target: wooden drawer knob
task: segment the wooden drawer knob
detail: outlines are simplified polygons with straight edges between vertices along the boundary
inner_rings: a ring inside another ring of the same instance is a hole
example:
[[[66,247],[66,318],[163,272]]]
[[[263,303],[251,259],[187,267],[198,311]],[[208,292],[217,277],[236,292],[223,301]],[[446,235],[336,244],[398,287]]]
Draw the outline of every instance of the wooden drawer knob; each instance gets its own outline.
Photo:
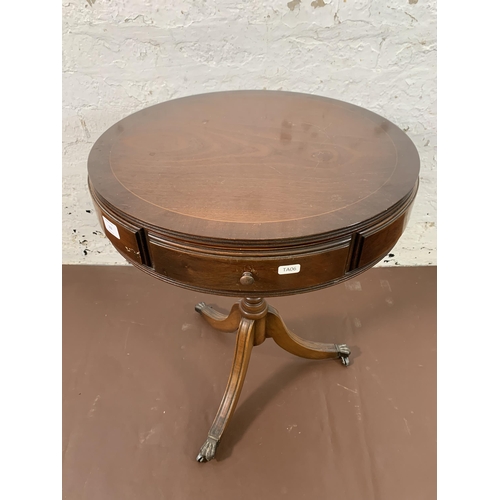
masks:
[[[239,280],[241,285],[250,285],[254,283],[254,278],[250,272],[244,272]]]

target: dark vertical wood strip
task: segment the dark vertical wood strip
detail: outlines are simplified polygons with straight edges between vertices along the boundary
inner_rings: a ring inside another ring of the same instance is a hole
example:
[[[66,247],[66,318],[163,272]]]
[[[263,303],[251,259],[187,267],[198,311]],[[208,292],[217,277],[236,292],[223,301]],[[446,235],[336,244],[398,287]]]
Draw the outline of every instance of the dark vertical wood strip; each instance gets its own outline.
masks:
[[[355,233],[351,239],[350,251],[347,262],[346,272],[349,272],[355,269],[359,266],[359,262],[364,240],[364,239],[359,233]]]
[[[143,227],[137,233],[138,243],[143,263],[149,267],[153,266],[149,250],[147,234]]]

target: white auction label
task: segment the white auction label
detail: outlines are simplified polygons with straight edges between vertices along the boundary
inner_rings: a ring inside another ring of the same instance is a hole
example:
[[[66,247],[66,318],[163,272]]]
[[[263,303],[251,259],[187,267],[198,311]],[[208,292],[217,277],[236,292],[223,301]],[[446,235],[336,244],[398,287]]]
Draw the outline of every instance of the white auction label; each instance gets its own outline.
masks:
[[[282,275],[286,274],[290,274],[299,273],[301,268],[301,264],[293,264],[295,265],[291,265],[279,266],[278,270],[278,274]]]
[[[118,228],[115,224],[110,221],[103,216],[103,221],[105,226],[109,233],[110,233],[116,237],[116,238],[120,239]]]

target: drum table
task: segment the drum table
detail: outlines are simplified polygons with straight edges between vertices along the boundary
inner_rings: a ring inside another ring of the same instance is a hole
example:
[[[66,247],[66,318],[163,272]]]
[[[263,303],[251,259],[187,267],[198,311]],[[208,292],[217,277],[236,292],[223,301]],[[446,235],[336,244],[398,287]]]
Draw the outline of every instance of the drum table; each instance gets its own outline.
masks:
[[[288,330],[278,312],[263,297],[297,294],[335,285],[369,269],[386,255],[403,233],[418,188],[419,158],[416,148],[404,132],[377,114],[341,101],[305,94],[274,91],[234,91],[198,95],[165,102],[132,114],[109,128],[94,144],[88,159],[89,188],[103,231],[120,254],[139,269],[168,283],[201,292],[241,297],[227,316],[201,302],[194,309],[218,331],[237,332],[234,359],[226,390],[205,443],[196,458],[200,462],[211,461],[236,406],[244,381],[252,349],[269,337],[290,353],[309,359],[337,358],[347,367],[351,350],[344,344],[324,344],[305,340]]]

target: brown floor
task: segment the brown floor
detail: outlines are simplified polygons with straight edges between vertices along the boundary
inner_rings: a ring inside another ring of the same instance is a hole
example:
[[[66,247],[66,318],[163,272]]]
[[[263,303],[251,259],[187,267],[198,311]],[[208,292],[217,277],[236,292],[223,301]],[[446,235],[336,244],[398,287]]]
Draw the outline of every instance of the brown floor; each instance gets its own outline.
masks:
[[[351,367],[345,368],[337,360],[309,361],[289,355],[270,340],[255,348],[238,408],[220,446],[217,459],[204,465],[194,461],[220,402],[232,360],[234,335],[213,331],[194,310],[194,305],[201,300],[227,311],[235,299],[203,295],[164,284],[131,267],[64,266],[63,275],[63,499],[204,499],[263,499],[424,500],[436,498],[436,268],[375,268],[344,284],[318,292],[269,300],[281,313],[290,329],[307,339],[350,344],[353,351]]]

